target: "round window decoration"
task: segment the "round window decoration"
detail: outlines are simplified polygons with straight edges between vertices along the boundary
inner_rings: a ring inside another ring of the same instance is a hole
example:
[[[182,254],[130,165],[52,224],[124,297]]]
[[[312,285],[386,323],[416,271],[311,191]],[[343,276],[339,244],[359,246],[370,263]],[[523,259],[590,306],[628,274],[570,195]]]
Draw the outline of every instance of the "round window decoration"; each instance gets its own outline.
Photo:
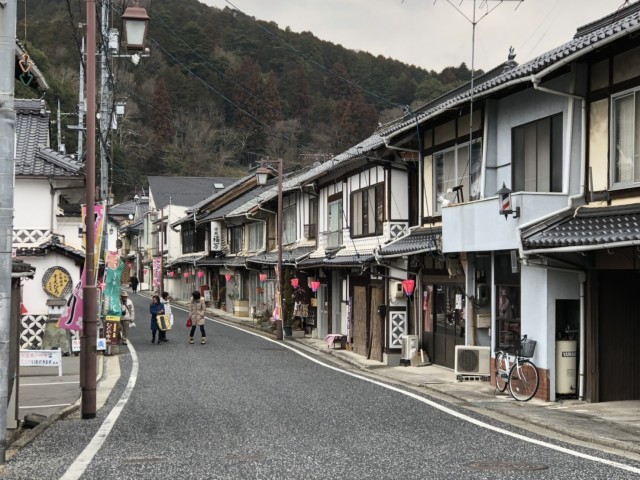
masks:
[[[48,296],[55,298],[63,298],[69,296],[72,290],[72,279],[70,273],[64,268],[57,265],[46,270],[42,278],[42,283],[43,289]]]

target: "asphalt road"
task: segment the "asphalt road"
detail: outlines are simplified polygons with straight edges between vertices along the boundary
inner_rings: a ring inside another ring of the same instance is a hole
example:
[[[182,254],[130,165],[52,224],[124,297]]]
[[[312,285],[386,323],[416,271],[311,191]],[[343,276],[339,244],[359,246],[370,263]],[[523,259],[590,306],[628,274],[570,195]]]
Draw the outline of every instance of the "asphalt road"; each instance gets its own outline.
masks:
[[[134,295],[137,327],[129,333],[134,351],[119,355],[122,375],[104,408],[93,421],[71,417],[55,423],[7,464],[0,478],[15,479],[292,479],[401,479],[499,478],[608,479],[640,478],[639,474],[608,462],[622,462],[619,458],[566,445],[567,451],[559,451],[539,437],[534,443],[508,435],[514,428],[493,421],[486,427],[481,416],[470,420],[460,412],[436,405],[433,399],[368,379],[351,372],[342,372],[260,336],[220,323],[207,321],[208,345],[187,344],[186,313],[174,308],[175,324],[165,345],[150,344],[148,299]],[[583,457],[575,456],[568,451],[578,451]],[[632,468],[639,469],[640,465],[627,462]]]

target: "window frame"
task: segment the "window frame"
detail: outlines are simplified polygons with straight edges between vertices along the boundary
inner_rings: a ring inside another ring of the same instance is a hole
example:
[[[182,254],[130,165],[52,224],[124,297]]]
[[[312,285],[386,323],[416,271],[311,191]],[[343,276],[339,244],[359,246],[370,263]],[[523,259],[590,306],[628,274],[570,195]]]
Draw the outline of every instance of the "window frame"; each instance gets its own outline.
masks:
[[[243,249],[243,226],[232,226],[228,228],[228,239],[229,253],[234,254],[240,253]]]
[[[264,247],[264,222],[253,222],[246,225],[247,231],[247,252],[256,252],[261,251]]]
[[[359,238],[382,235],[384,230],[385,208],[384,181],[350,192],[350,232],[351,238]],[[370,200],[373,195],[373,201]]]
[[[343,198],[341,193],[337,196],[329,198],[327,204],[327,248],[337,248],[342,246],[343,240]],[[332,206],[336,204],[338,208],[337,217],[337,228],[333,229],[332,228],[331,216]]]
[[[610,108],[611,124],[610,134],[609,177],[609,187],[613,189],[623,189],[636,187],[640,185],[640,133],[637,126],[640,121],[640,88],[632,88],[617,93],[611,96]],[[631,127],[629,129],[632,137],[632,146],[633,152],[630,159],[631,179],[619,179],[619,155],[620,150],[617,139],[620,122],[618,118],[618,109],[619,101],[627,97],[632,97],[632,108],[633,114]]]
[[[563,113],[559,112],[539,119],[516,126],[511,129],[511,146],[512,184],[511,189],[515,192],[561,193],[563,189],[564,175],[563,169],[564,155],[563,148],[564,134]],[[548,131],[540,130],[548,123]],[[545,166],[545,153],[549,157]],[[531,189],[531,182],[535,182],[534,189]],[[530,158],[535,155],[535,162]],[[548,185],[540,185],[546,181]],[[545,134],[548,140],[544,142]],[[541,146],[547,147],[542,151]],[[530,137],[535,133],[535,138]],[[554,135],[559,133],[559,138]],[[530,150],[535,150],[534,154]]]
[[[447,189],[463,185],[462,196],[461,200],[465,199],[471,201],[480,199],[481,192],[480,187],[482,164],[482,138],[478,137],[469,142],[457,143],[451,146],[433,152],[432,156],[433,162],[433,171],[434,213],[438,214],[442,214],[442,204],[441,199],[448,193]],[[444,157],[453,152],[453,163],[454,169],[453,180],[444,180],[446,169],[444,163]],[[466,151],[471,143],[472,154],[471,163],[467,168],[468,159],[469,155]],[[443,156],[443,163],[441,167],[438,166],[438,157]],[[465,151],[464,156],[459,153],[464,149]],[[447,200],[453,201],[455,198],[447,198]],[[458,172],[461,166],[463,172]],[[442,172],[438,171],[442,168]]]

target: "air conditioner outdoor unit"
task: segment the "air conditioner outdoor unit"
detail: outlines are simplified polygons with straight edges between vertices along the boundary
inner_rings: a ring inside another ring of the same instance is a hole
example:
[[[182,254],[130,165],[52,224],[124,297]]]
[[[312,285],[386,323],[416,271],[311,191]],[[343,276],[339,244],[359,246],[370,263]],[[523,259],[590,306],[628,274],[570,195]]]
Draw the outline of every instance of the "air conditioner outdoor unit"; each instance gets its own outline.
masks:
[[[418,335],[401,335],[401,361],[409,361],[417,354],[418,350]]]
[[[475,380],[490,381],[490,347],[457,345],[455,348],[455,373],[457,381],[468,380]]]

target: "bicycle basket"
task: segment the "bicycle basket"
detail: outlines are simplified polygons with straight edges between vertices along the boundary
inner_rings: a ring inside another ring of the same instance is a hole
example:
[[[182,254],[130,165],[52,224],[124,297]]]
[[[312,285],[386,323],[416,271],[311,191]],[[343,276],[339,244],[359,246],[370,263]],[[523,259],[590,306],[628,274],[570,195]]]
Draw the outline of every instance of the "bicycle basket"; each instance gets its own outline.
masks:
[[[533,357],[535,350],[537,341],[533,340],[527,339],[521,342],[519,356],[529,358]]]

